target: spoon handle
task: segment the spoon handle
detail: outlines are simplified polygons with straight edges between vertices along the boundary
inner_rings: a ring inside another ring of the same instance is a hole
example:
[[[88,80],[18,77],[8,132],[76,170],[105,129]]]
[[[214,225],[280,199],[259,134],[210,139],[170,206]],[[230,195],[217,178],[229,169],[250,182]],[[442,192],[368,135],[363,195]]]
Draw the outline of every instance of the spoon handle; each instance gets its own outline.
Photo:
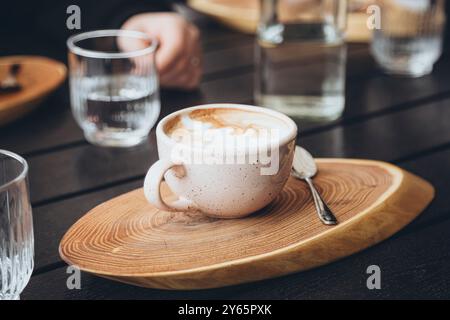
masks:
[[[305,178],[305,180],[309,186],[312,194],[316,209],[320,219],[324,224],[329,225],[336,225],[338,222],[336,218],[332,212],[321,197],[319,193],[316,189],[311,179],[309,178]]]

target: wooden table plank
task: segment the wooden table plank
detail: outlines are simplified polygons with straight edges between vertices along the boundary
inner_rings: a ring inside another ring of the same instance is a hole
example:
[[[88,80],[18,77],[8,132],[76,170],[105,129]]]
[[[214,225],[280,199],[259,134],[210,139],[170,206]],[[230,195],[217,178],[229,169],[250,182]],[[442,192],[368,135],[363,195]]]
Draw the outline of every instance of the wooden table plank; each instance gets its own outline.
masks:
[[[151,299],[226,299],[238,291],[235,287],[231,287],[218,290],[180,292],[147,289],[114,282],[106,279],[83,273],[81,275],[81,290],[68,290],[66,284],[67,278],[71,275],[66,273],[66,267],[62,267],[57,269],[32,278],[29,284],[21,295],[21,299],[25,300],[40,299],[68,299],[86,299],[90,300],[97,299],[124,299],[128,300]]]
[[[410,104],[421,103],[440,96],[449,96],[449,90],[446,85],[448,72],[450,68],[450,59],[442,59],[435,71],[431,76],[418,79],[411,79],[393,78],[374,72],[374,65],[372,59],[368,57],[367,52],[357,45],[354,50],[353,58],[349,63],[349,80],[347,92],[347,103],[344,117],[336,122],[329,124],[299,122],[302,130],[314,131],[321,130],[347,122],[393,110],[406,107]],[[39,109],[30,116],[0,130],[0,147],[8,149],[23,154],[35,153],[40,150],[49,151],[68,145],[77,144],[86,144],[81,131],[74,121],[69,108],[68,92],[66,86],[53,96],[43,108]],[[218,80],[214,78],[219,72],[209,74],[213,76],[209,80],[202,83],[200,91],[189,93],[176,92],[172,91],[163,92],[162,99],[163,104],[162,116],[180,108],[198,104],[219,102],[252,103],[253,95],[253,72],[227,76],[223,74]],[[251,54],[247,51],[249,47],[244,47],[243,51],[239,53],[226,50],[221,54],[228,56],[227,60],[230,66],[237,60],[241,61],[245,67]],[[217,70],[217,65],[212,62],[210,68]],[[242,59],[236,59],[240,55],[248,58]],[[217,55],[212,60],[221,61]],[[360,75],[366,75],[364,79],[359,79]]]
[[[409,233],[394,237],[376,246],[351,257],[317,269],[251,286],[241,294],[234,297],[236,298],[266,299],[275,297],[279,299],[373,299],[381,298],[386,299],[450,299],[450,276],[448,272],[448,266],[450,262],[450,237],[447,231],[450,226],[450,219],[440,223],[434,224],[417,232]],[[378,265],[381,269],[381,290],[368,290],[366,285],[367,275],[366,270],[369,265]]]
[[[357,157],[393,161],[403,158],[422,150],[450,142],[450,132],[447,120],[450,116],[450,99],[446,99],[399,111],[329,130],[316,135],[312,135],[302,138],[300,133],[299,143],[308,148],[314,155],[324,157],[345,157],[353,158]]]
[[[418,175],[431,182],[435,189],[435,198],[426,211],[415,220],[410,226],[412,228],[419,228],[424,226],[424,225],[433,223],[450,218],[450,182],[449,175],[450,153],[450,148],[446,148],[445,150],[421,156],[401,163],[401,167]]]
[[[287,299],[340,299],[344,298],[359,299],[390,298],[450,298],[450,275],[447,267],[450,262],[450,237],[447,231],[450,227],[450,219],[434,224],[415,232],[405,233],[387,240],[376,246],[357,254],[326,266],[305,272],[270,280],[222,289],[180,292],[136,288],[106,280],[82,272],[81,290],[68,290],[65,285],[67,277],[64,267],[33,277],[22,295],[23,299],[55,298],[88,299],[181,298],[185,299],[204,298]],[[371,264],[380,265],[382,272],[382,290],[368,290],[365,284],[367,278],[366,269]]]
[[[194,92],[162,91],[162,116],[184,107],[206,103],[222,102],[249,103],[253,98],[253,45],[234,46],[230,44],[228,48],[205,54],[205,76],[199,90]],[[84,139],[82,132],[74,120],[70,108],[69,93],[67,83],[42,106],[28,116],[8,126],[0,128],[0,147],[22,154],[35,153],[39,151],[48,151],[68,144],[87,143]],[[374,66],[366,61],[366,48],[359,46],[352,46],[351,52],[355,52],[353,63],[348,66],[350,75],[368,71]],[[230,91],[225,91],[228,87]]]
[[[85,145],[34,157],[29,160],[29,168],[30,194],[33,205],[40,205],[44,202],[53,201],[59,198],[72,197],[81,192],[86,193],[94,191],[98,188],[102,188],[132,180],[143,178],[150,165],[157,160],[157,154],[155,136],[153,133],[149,138],[149,144],[143,145],[138,148],[130,150],[116,150],[96,148],[90,145]]]
[[[438,145],[450,142],[450,132],[447,121],[450,116],[449,99],[436,102],[362,121],[357,123],[331,129],[317,134],[304,137],[300,136],[298,142],[310,150],[316,157],[333,157],[368,158],[390,161],[396,160]],[[130,150],[119,150],[113,151],[99,148],[89,145],[85,145],[29,158],[31,198],[34,204],[45,202],[89,190],[99,188],[131,178],[138,178],[144,175],[147,169],[157,158],[155,137],[153,133],[149,137],[149,143],[138,148]]]
[[[40,145],[51,146],[55,138],[68,143],[83,143],[82,134],[75,123],[70,112],[60,112],[45,108],[41,114],[41,119],[28,117],[22,121],[28,122],[24,126],[31,125],[32,129],[21,126],[21,122],[5,128],[1,131],[2,148],[7,148],[20,153],[25,150],[29,150]],[[355,99],[349,99],[345,119],[358,119],[368,114],[377,115],[384,110],[393,108],[387,103],[397,103],[406,99],[417,99],[426,101],[427,94],[433,93],[434,83],[442,84],[440,89],[444,89],[445,81],[436,81],[435,77],[443,77],[445,73],[438,72],[433,77],[411,80],[404,80],[392,83],[388,77],[377,78],[363,90],[352,90],[359,93],[360,97]],[[242,96],[240,90],[245,87],[249,80],[246,76],[242,76],[237,80],[225,82],[221,80],[208,83],[204,87],[204,91],[208,93],[202,97],[192,95],[192,100],[186,99],[186,95],[180,93],[172,95],[172,101],[175,106],[182,106],[183,102],[192,103],[199,100],[203,103],[215,101],[220,102],[245,100],[251,93],[251,88]],[[392,94],[384,94],[383,83],[388,83]],[[299,122],[302,131],[311,132],[311,128]],[[324,129],[337,126],[335,124],[321,126],[320,124],[313,127]],[[414,101],[397,106],[401,108],[414,106]],[[417,88],[422,87],[426,90],[419,90],[407,91],[410,86]],[[169,107],[163,109],[163,115],[171,111]],[[231,94],[224,96],[225,89],[231,90]],[[390,102],[385,101],[384,97],[390,97]],[[397,90],[403,94],[398,94]],[[415,80],[418,84],[414,85]]]
[[[53,202],[53,203],[33,209],[35,238],[35,271],[40,272],[41,269],[61,261],[58,252],[59,243],[62,237],[72,224],[76,222],[82,215],[95,206],[114,197],[131,190],[141,187],[143,182],[141,179],[136,181],[127,183],[78,196],[62,201]]]

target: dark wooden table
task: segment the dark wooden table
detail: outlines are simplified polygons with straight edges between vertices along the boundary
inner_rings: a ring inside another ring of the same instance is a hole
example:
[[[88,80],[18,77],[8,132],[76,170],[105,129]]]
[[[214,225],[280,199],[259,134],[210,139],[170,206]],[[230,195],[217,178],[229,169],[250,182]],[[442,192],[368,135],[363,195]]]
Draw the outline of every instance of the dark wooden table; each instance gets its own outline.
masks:
[[[0,129],[0,147],[22,154],[30,164],[30,189],[33,208],[35,232],[35,271],[21,298],[26,299],[111,299],[220,298],[283,299],[450,298],[450,118],[450,53],[446,51],[436,66],[432,75],[417,79],[403,79],[386,76],[378,70],[366,44],[350,44],[347,79],[347,102],[344,116],[337,121],[326,124],[308,124],[299,122],[300,133],[298,142],[319,157],[340,157],[377,159],[392,162],[429,180],[436,188],[436,198],[428,209],[402,231],[382,243],[362,252],[320,268],[271,280],[220,289],[186,292],[164,291],[140,288],[111,281],[85,273],[81,273],[81,290],[67,288],[67,267],[58,256],[58,244],[65,231],[88,210],[100,203],[122,193],[141,186],[147,169],[157,158],[154,130],[145,145],[131,150],[107,150],[88,145],[70,112],[67,84],[53,95],[34,113],[15,123]],[[198,23],[203,33],[203,44],[205,55],[205,74],[199,91],[190,93],[167,91],[162,93],[162,117],[178,109],[199,104],[219,102],[252,103],[254,38],[224,29],[208,19],[199,19]],[[24,46],[16,39],[9,39],[11,46],[2,43],[2,54],[33,53],[43,54],[65,60],[65,53],[40,44]],[[368,290],[366,286],[366,268],[374,264],[381,267],[381,290]]]

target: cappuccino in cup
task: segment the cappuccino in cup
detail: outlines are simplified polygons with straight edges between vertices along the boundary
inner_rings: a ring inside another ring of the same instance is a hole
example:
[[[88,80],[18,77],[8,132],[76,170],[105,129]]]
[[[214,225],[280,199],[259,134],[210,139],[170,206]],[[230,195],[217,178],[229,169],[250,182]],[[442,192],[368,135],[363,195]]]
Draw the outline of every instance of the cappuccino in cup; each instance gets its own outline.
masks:
[[[233,218],[245,216],[260,209],[272,201],[282,189],[290,174],[297,131],[295,123],[285,115],[272,110],[252,106],[229,104],[216,104],[188,108],[174,113],[164,118],[157,126],[156,133],[160,160],[150,168],[145,180],[144,189],[147,199],[154,205],[162,210],[179,211],[200,211],[209,216],[224,218]],[[168,204],[162,199],[159,190],[162,179],[166,181],[171,190],[180,198],[176,202]]]
[[[280,138],[289,134],[285,121],[263,113],[229,107],[219,107],[208,109],[198,109],[177,116],[165,125],[164,131],[170,138],[178,143],[177,148],[172,149],[172,159],[180,158],[183,163],[235,164],[254,163],[260,163],[262,174],[274,174],[278,169],[278,146]],[[268,163],[272,166],[267,167]]]

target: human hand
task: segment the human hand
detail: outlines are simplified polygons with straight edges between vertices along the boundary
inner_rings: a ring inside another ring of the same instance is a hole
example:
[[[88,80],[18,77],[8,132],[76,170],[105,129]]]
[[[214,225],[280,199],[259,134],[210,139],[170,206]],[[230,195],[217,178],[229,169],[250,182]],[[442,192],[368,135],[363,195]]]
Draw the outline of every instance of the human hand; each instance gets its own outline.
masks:
[[[199,84],[202,73],[202,56],[199,38],[199,30],[192,24],[187,21],[181,16],[175,13],[142,13],[134,16],[128,19],[121,28],[123,29],[141,31],[152,37],[156,38],[159,43],[159,47],[156,53],[156,65],[159,75],[160,82],[163,87],[176,88],[187,90],[195,89]]]

